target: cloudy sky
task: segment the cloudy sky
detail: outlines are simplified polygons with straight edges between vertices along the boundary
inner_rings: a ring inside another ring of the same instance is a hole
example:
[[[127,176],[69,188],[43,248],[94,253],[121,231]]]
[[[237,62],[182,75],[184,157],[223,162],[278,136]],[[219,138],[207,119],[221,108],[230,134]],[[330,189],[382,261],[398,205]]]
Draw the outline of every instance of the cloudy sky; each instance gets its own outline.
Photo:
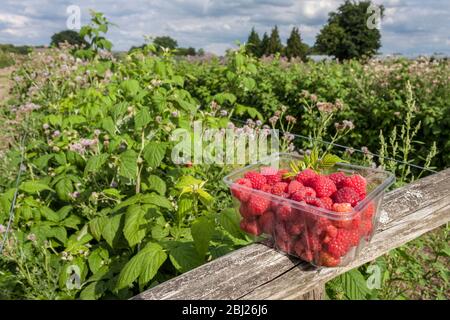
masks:
[[[89,19],[89,9],[103,12],[109,20],[118,25],[110,31],[108,37],[113,41],[115,50],[127,50],[133,45],[139,45],[143,43],[145,35],[155,36],[168,35],[177,39],[180,46],[190,46],[218,54],[223,53],[225,49],[232,47],[235,40],[245,41],[253,25],[259,33],[270,30],[273,25],[278,25],[284,43],[293,26],[298,26],[306,43],[312,45],[316,35],[327,19],[328,12],[337,8],[344,1],[334,0],[125,0],[52,0],[0,0],[0,43],[27,44],[37,45],[48,44],[53,33],[65,29],[68,18],[67,8],[71,5],[77,5],[81,11],[81,23],[85,24]],[[382,37],[382,53],[399,52],[405,54],[431,54],[435,52],[450,54],[450,0],[376,0],[375,3],[385,5],[385,18],[381,23]]]

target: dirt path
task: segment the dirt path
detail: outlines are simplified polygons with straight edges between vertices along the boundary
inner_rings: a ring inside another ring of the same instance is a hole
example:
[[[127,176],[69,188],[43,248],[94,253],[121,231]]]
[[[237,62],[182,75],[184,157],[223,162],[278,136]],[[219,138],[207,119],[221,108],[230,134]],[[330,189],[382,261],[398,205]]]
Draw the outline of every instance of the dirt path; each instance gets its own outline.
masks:
[[[10,76],[13,70],[14,70],[13,67],[8,67],[6,68],[1,68],[0,71],[0,104],[6,100],[8,96],[9,90],[11,86],[11,83]]]

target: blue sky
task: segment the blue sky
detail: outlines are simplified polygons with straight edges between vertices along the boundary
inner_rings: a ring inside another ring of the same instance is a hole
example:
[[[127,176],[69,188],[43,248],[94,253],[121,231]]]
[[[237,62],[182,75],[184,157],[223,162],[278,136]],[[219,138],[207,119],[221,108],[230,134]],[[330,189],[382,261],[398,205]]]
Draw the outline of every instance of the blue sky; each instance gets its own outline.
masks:
[[[155,36],[168,35],[177,39],[180,46],[191,46],[218,54],[223,53],[225,49],[232,47],[235,40],[246,41],[250,29],[254,26],[260,34],[271,29],[273,25],[278,24],[283,43],[294,25],[299,27],[304,41],[311,45],[320,29],[327,19],[328,12],[337,8],[344,1],[334,0],[128,0],[124,1],[100,0],[62,0],[58,1],[42,0],[0,0],[0,43],[27,44],[37,45],[49,43],[52,34],[66,28],[67,6],[76,5],[80,7],[82,24],[87,23],[89,19],[89,8],[105,13],[109,20],[117,24],[107,36],[113,41],[115,50],[127,50],[133,45],[141,45],[144,41],[144,35]],[[382,39],[381,53],[430,54],[438,51],[450,55],[450,0],[376,0],[375,3],[385,5],[385,18],[381,23]]]

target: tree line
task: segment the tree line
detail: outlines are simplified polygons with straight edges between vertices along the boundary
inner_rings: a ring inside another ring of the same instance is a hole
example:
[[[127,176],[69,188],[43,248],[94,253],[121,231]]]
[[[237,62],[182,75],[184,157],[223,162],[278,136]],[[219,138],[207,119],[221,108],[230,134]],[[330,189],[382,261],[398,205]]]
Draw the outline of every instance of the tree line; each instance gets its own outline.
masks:
[[[379,18],[373,15],[377,13],[371,9],[372,5],[371,1],[362,1],[358,2],[347,0],[335,11],[329,13],[328,21],[322,28],[316,38],[314,45],[310,47],[302,41],[300,31],[298,27],[293,28],[284,47],[281,40],[277,25],[271,30],[270,37],[266,31],[262,37],[252,28],[245,45],[248,53],[258,57],[279,54],[290,58],[299,58],[305,61],[308,54],[324,54],[333,56],[341,60],[348,59],[370,57],[377,53],[381,45],[381,35],[379,29],[370,27],[368,23],[376,18],[381,19],[383,15],[384,7],[379,7]],[[193,46],[187,48],[179,47],[176,40],[168,36],[161,36],[153,39],[153,44],[161,51],[165,48],[173,50],[176,55],[204,55],[203,49],[196,50]],[[67,30],[53,35],[51,44],[56,45],[60,42],[65,41],[83,46],[87,42],[75,31]],[[131,47],[131,51],[140,47]]]

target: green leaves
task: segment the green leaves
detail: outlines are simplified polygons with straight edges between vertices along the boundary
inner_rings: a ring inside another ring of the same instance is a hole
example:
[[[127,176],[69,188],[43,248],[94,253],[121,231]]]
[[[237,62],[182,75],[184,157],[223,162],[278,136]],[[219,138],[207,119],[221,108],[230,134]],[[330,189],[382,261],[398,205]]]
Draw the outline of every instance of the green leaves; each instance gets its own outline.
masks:
[[[159,177],[155,175],[150,175],[148,179],[148,186],[150,190],[154,190],[158,192],[160,195],[164,195],[166,191],[166,183]]]
[[[121,86],[127,96],[132,97],[136,96],[137,94],[141,89],[138,81],[134,79],[130,79],[128,80],[122,81]]]
[[[125,288],[130,285],[140,276],[140,283],[147,283],[154,277],[161,266],[167,258],[167,255],[159,244],[152,243],[148,243],[143,249],[130,259],[130,260],[124,267],[120,273],[117,282],[116,289],[119,290]]]
[[[101,154],[92,156],[87,162],[85,167],[84,174],[85,178],[89,173],[95,172],[98,172],[105,163],[107,160],[109,156],[106,152]]]
[[[103,228],[101,232],[102,236],[111,247],[114,247],[120,237],[120,230],[123,224],[123,220],[124,216],[123,214],[119,214],[109,218],[108,219]]]
[[[140,110],[139,110],[135,116],[135,128],[136,130],[140,130],[148,124],[151,120],[151,117],[148,108],[144,107]]]
[[[122,176],[129,179],[135,179],[137,174],[137,153],[133,150],[128,150],[120,154],[119,160],[120,160],[118,173]]]
[[[366,281],[361,273],[356,269],[354,269],[341,275],[341,279],[347,298],[351,300],[362,300],[367,299],[367,296],[370,295],[371,291],[372,290],[368,289]]]
[[[131,248],[132,247],[141,242],[144,238],[146,234],[146,222],[145,215],[146,211],[139,205],[133,205],[129,206],[125,215],[124,235],[128,242]]]
[[[176,269],[181,272],[186,272],[202,264],[204,260],[202,256],[200,256],[196,249],[191,242],[181,242],[177,241],[170,244],[169,255],[170,260]]]
[[[149,166],[153,169],[155,169],[160,166],[161,163],[164,158],[167,147],[166,143],[160,142],[150,141],[145,147],[143,153],[144,158]]]
[[[212,237],[214,230],[214,223],[205,217],[198,217],[192,224],[191,229],[191,233],[194,240],[194,244],[197,251],[201,257],[204,257],[208,251],[209,243]]]
[[[28,193],[33,194],[43,191],[47,190],[50,191],[54,191],[48,185],[35,181],[25,181],[24,183],[23,181],[19,187],[20,191],[21,190]]]

